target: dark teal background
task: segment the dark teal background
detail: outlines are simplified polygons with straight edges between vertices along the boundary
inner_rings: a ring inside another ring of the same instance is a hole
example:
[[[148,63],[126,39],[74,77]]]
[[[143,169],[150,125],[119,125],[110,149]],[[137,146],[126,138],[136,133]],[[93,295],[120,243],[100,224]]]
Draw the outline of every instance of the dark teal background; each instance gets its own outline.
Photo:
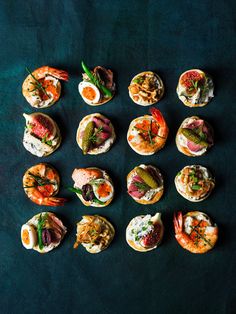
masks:
[[[235,130],[236,124],[235,97],[236,87],[235,44],[235,1],[85,1],[0,1],[0,67],[1,169],[0,264],[0,313],[25,313],[134,314],[231,313],[236,313],[235,266],[236,199],[235,192]],[[43,65],[48,65],[69,71],[70,81],[63,84],[62,98],[52,108],[42,110],[58,122],[63,138],[61,147],[49,157],[39,159],[27,152],[21,143],[25,124],[22,114],[34,112],[21,93],[22,83],[27,74],[25,70],[26,65],[32,70]],[[126,141],[127,128],[132,119],[148,112],[148,108],[135,105],[128,96],[127,88],[132,77],[143,70],[155,70],[163,79],[166,89],[164,97],[156,107],[160,108],[168,123],[170,132],[166,146],[159,153],[152,156],[140,156],[131,150]],[[219,225],[219,240],[214,250],[204,255],[194,255],[182,249],[174,239],[172,220],[174,210],[201,210],[210,215]],[[68,193],[65,187],[72,184],[71,175],[74,167],[97,166],[108,171],[115,182],[116,196],[111,205],[102,209],[86,208],[75,196]],[[70,200],[63,208],[42,208],[26,199],[22,186],[22,176],[27,168],[41,161],[49,162],[59,170],[62,178],[61,196],[68,196]],[[67,236],[59,248],[45,255],[23,249],[20,239],[20,226],[41,210],[51,210],[57,213],[68,228]],[[83,156],[75,141],[76,130],[81,119],[86,115],[97,111],[111,118],[117,132],[117,141],[108,153],[96,156]],[[81,78],[80,62],[82,58],[89,66],[104,65],[114,70],[117,84],[117,94],[112,101],[101,107],[90,107],[83,102],[76,88]],[[138,205],[126,194],[126,175],[136,165],[148,162],[159,167],[163,173],[165,181],[165,193],[160,202],[151,206]],[[211,123],[215,131],[215,145],[207,155],[194,159],[183,155],[177,151],[174,140],[177,129],[183,119],[192,115],[199,115]],[[81,219],[81,214],[104,214],[116,227],[116,236],[111,246],[101,254],[91,255],[82,248],[73,249],[77,221]],[[137,215],[149,213],[153,214],[157,211],[162,212],[165,226],[165,233],[162,245],[157,250],[144,254],[135,252],[125,243],[125,229],[130,219]],[[178,100],[175,90],[179,75],[189,68],[200,68],[212,74],[215,84],[215,97],[205,108],[187,108]],[[186,165],[195,163],[210,167],[216,178],[216,188],[207,200],[195,204],[187,201],[176,192],[173,182],[176,173]]]

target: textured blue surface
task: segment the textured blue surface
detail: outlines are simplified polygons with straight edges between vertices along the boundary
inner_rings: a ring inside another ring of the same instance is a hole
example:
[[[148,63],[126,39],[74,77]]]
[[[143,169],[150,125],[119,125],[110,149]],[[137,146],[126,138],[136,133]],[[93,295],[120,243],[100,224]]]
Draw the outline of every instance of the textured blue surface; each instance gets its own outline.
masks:
[[[236,223],[235,164],[235,72],[235,1],[62,1],[1,1],[0,6],[0,82],[1,154],[0,175],[1,191],[0,206],[1,210],[0,227],[0,304],[2,313],[108,313],[121,314],[158,313],[162,314],[203,313],[236,313],[235,293],[235,227]],[[33,251],[26,251],[20,243],[20,226],[43,209],[27,200],[22,187],[22,177],[26,169],[40,161],[49,162],[60,171],[63,186],[60,195],[70,196],[70,200],[63,208],[53,209],[68,227],[68,234],[60,247],[49,254],[42,256]],[[42,112],[50,115],[58,122],[63,138],[62,146],[49,157],[40,159],[27,152],[22,145],[24,126],[23,112],[30,113],[34,111],[21,95],[21,85],[26,75],[25,66],[33,69],[43,65],[49,65],[69,71],[70,81],[63,84],[63,93],[59,102]],[[155,71],[162,77],[166,87],[165,96],[158,106],[165,116],[170,128],[170,134],[165,148],[154,156],[142,157],[132,151],[126,142],[126,133],[130,121],[137,116],[147,113],[147,109],[133,104],[128,95],[127,87],[133,75],[147,69]],[[219,242],[214,250],[203,256],[193,255],[182,249],[175,241],[172,223],[173,212],[180,209],[205,211],[218,223],[220,230]],[[71,175],[74,167],[96,166],[108,170],[115,182],[116,197],[110,206],[99,210],[84,207],[76,197],[69,195],[65,187],[72,184]],[[107,115],[113,121],[117,134],[117,141],[109,153],[96,156],[83,156],[75,141],[76,130],[80,120],[86,115],[97,111]],[[102,65],[112,68],[116,75],[118,91],[114,99],[104,106],[91,108],[82,101],[77,91],[77,85],[81,78],[80,62],[82,58],[89,66]],[[157,165],[163,172],[165,180],[165,195],[158,204],[146,207],[135,203],[126,193],[126,175],[133,167],[142,162]],[[90,255],[81,248],[72,249],[75,238],[75,223],[86,213],[98,213],[107,217],[114,225],[117,231],[115,239],[109,249],[98,255]],[[192,115],[199,115],[209,121],[215,129],[215,145],[206,156],[193,159],[178,153],[174,139],[178,127],[184,118]],[[130,249],[125,242],[125,229],[130,219],[138,214],[162,212],[166,229],[164,239],[160,248],[146,254],[140,254]],[[184,165],[198,163],[209,167],[216,176],[217,186],[211,197],[201,203],[190,203],[177,194],[173,182],[175,175]],[[175,90],[179,75],[184,71],[192,67],[204,69],[212,75],[215,83],[215,98],[204,108],[187,108],[178,100]]]

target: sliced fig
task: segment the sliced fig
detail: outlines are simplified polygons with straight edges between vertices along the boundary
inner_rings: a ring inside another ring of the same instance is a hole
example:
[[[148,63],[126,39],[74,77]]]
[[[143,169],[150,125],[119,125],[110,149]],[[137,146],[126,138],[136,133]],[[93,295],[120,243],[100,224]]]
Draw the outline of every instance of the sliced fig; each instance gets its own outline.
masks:
[[[162,226],[158,223],[153,224],[154,228],[152,231],[142,238],[141,243],[142,246],[146,248],[148,248],[153,247],[157,245],[161,239],[162,229],[161,231]]]
[[[56,130],[55,123],[49,116],[41,113],[34,113],[30,115],[23,114],[27,122],[31,127],[30,129],[32,133],[41,139],[45,138],[47,140],[53,139],[54,138],[56,134]]]
[[[205,80],[203,75],[197,71],[193,70],[192,71],[188,71],[182,75],[180,81],[181,85],[182,85],[186,88],[189,93],[195,93],[198,87],[199,86],[203,84]]]

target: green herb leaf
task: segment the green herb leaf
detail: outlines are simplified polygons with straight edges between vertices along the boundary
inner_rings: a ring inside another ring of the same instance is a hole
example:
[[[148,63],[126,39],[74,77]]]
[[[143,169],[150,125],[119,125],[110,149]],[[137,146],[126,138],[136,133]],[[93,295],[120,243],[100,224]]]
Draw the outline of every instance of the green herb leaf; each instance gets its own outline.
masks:
[[[82,195],[82,190],[78,188],[70,187],[66,188],[71,192],[77,193],[81,195]]]
[[[96,143],[98,139],[98,137],[97,137],[99,134],[100,133],[104,130],[103,129],[102,127],[99,127],[92,136],[89,137],[89,141],[93,142],[91,143]]]
[[[200,190],[202,187],[200,185],[194,184],[196,185],[192,185],[191,189],[194,190]]]
[[[150,188],[146,183],[142,182],[134,182],[134,184],[139,190],[146,191],[150,189]]]
[[[55,185],[56,183],[49,180],[45,178],[43,178],[39,176],[37,176],[29,172],[28,174],[32,177],[33,177],[37,184],[33,186],[40,186],[51,185]]]

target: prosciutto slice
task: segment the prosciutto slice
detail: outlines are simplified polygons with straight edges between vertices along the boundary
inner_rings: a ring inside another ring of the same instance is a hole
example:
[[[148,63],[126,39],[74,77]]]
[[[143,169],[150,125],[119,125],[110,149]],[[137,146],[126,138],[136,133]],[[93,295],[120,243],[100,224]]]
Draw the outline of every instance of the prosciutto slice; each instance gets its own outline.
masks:
[[[204,120],[200,119],[198,120],[196,120],[187,125],[186,128],[194,130],[197,129],[201,128],[203,133],[206,135],[206,139],[209,145],[212,145],[213,143],[213,138],[211,130]],[[188,147],[190,151],[195,152],[202,150],[202,148],[204,147],[189,140],[187,142],[187,147]]]
[[[132,181],[128,188],[128,193],[132,196],[139,199],[145,195],[147,191],[148,190],[139,189],[137,185],[134,183],[144,183],[144,181],[137,175],[132,178]]]

